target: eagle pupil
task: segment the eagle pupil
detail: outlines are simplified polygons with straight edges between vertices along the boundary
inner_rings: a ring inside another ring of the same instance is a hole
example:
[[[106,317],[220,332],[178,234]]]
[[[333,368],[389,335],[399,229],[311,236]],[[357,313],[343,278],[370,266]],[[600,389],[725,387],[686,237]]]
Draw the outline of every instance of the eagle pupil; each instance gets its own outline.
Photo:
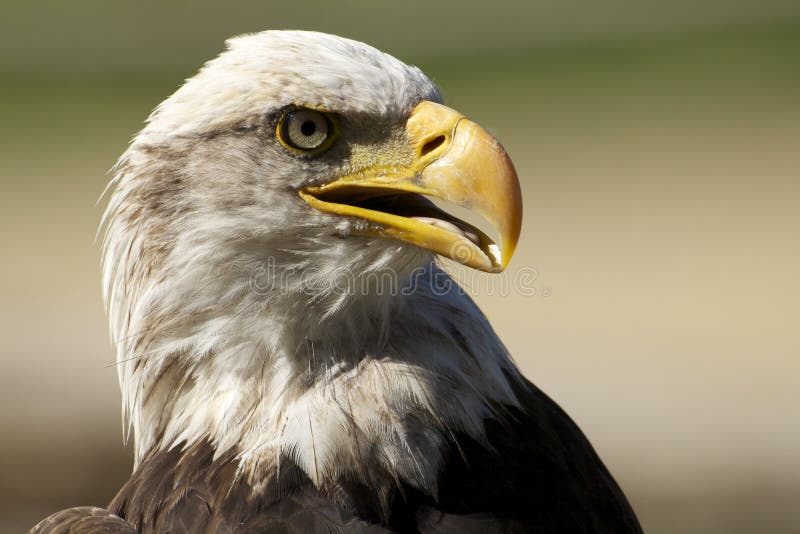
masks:
[[[316,131],[316,126],[314,122],[309,120],[310,121],[306,121],[302,124],[300,129],[302,134],[306,136],[312,136]]]

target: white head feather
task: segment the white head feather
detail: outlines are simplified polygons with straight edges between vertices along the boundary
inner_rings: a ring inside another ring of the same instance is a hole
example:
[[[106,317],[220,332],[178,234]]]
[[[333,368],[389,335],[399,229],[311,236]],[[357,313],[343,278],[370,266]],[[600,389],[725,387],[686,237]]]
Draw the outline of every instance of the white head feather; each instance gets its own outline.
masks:
[[[349,236],[358,222],[313,210],[294,192],[299,185],[324,181],[359,168],[368,157],[396,157],[391,149],[404,141],[395,133],[419,100],[442,100],[437,89],[421,71],[362,43],[313,32],[273,31],[230,39],[228,48],[158,107],[118,163],[106,214],[103,268],[104,296],[117,353],[124,414],[134,436],[137,465],[149,452],[209,439],[220,453],[236,449],[244,475],[257,484],[282,455],[290,456],[318,485],[348,471],[362,476],[377,469],[433,493],[443,450],[456,430],[481,440],[484,419],[496,403],[515,403],[508,380],[518,372],[483,315],[453,281],[442,291],[446,278],[426,251],[395,241]],[[270,117],[291,104],[322,108],[340,114],[351,137],[339,152],[318,161],[297,158],[269,140],[274,127]]]

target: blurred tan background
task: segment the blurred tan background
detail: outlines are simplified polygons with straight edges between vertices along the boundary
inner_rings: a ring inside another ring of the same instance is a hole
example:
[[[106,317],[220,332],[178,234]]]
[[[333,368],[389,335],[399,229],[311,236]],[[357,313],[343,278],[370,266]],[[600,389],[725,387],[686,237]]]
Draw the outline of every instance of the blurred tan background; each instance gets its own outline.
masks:
[[[116,376],[100,298],[99,247],[92,243],[102,207],[95,205],[113,163],[152,108],[221,48],[229,35],[271,28],[318,29],[366,41],[424,69],[442,88],[448,103],[490,128],[503,141],[518,166],[527,202],[521,247],[510,269],[535,268],[536,296],[480,294],[477,298],[528,376],[554,397],[581,425],[617,477],[650,533],[800,533],[800,337],[798,320],[800,289],[800,5],[795,1],[673,1],[391,2],[192,2],[4,1],[0,10],[0,436],[0,532],[23,531],[45,515],[65,506],[106,503],[129,473],[131,456],[122,444]]]

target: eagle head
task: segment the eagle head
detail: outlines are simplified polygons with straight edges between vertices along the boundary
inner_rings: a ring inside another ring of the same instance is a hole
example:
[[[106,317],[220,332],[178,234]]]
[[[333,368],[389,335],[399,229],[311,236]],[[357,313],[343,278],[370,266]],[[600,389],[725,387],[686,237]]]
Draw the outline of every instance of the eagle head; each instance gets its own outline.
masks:
[[[503,147],[481,127],[443,104],[439,90],[421,71],[365,44],[315,32],[270,31],[231,39],[227,49],[156,108],[115,167],[104,225],[104,292],[118,358],[124,411],[136,440],[137,462],[153,450],[208,438],[222,451],[236,446],[243,456],[266,450],[303,456],[303,430],[291,427],[339,379],[363,408],[372,403],[377,414],[355,415],[369,444],[384,441],[406,447],[384,430],[371,428],[371,417],[402,419],[415,410],[459,414],[454,425],[480,431],[487,398],[514,402],[503,371],[514,369],[485,319],[467,297],[450,289],[436,295],[430,277],[443,275],[433,261],[436,254],[484,271],[497,272],[506,266],[517,242],[521,224],[521,196],[516,173]],[[436,206],[432,199],[477,212],[496,228],[498,240]],[[450,388],[478,391],[451,399],[435,390],[445,375]],[[326,447],[337,451],[336,417],[318,427],[331,426]],[[474,323],[465,335],[452,325],[465,319]],[[432,404],[454,402],[462,403],[447,410]],[[424,440],[435,449],[437,441],[428,435]],[[416,399],[397,408],[398,399]]]

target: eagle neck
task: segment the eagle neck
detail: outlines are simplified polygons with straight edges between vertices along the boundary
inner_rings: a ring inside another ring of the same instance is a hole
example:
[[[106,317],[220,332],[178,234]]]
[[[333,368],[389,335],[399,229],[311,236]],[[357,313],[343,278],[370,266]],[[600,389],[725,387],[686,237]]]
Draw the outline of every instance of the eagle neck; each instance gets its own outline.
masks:
[[[132,368],[122,382],[129,404],[138,464],[155,452],[190,447],[205,440],[214,447],[216,455],[234,455],[239,463],[239,475],[257,490],[269,482],[284,462],[296,465],[319,487],[343,477],[360,477],[367,486],[375,480],[401,481],[435,496],[438,473],[455,434],[464,433],[480,442],[484,434],[484,421],[516,402],[508,376],[516,376],[516,369],[486,319],[463,291],[437,265],[430,263],[414,274],[413,285],[388,294],[373,291],[343,299],[338,295],[318,296],[315,305],[309,305],[305,295],[290,294],[269,298],[270,306],[244,306],[253,312],[224,317],[196,316],[194,328],[184,327],[190,335],[177,341],[171,337],[151,340],[151,358]]]

